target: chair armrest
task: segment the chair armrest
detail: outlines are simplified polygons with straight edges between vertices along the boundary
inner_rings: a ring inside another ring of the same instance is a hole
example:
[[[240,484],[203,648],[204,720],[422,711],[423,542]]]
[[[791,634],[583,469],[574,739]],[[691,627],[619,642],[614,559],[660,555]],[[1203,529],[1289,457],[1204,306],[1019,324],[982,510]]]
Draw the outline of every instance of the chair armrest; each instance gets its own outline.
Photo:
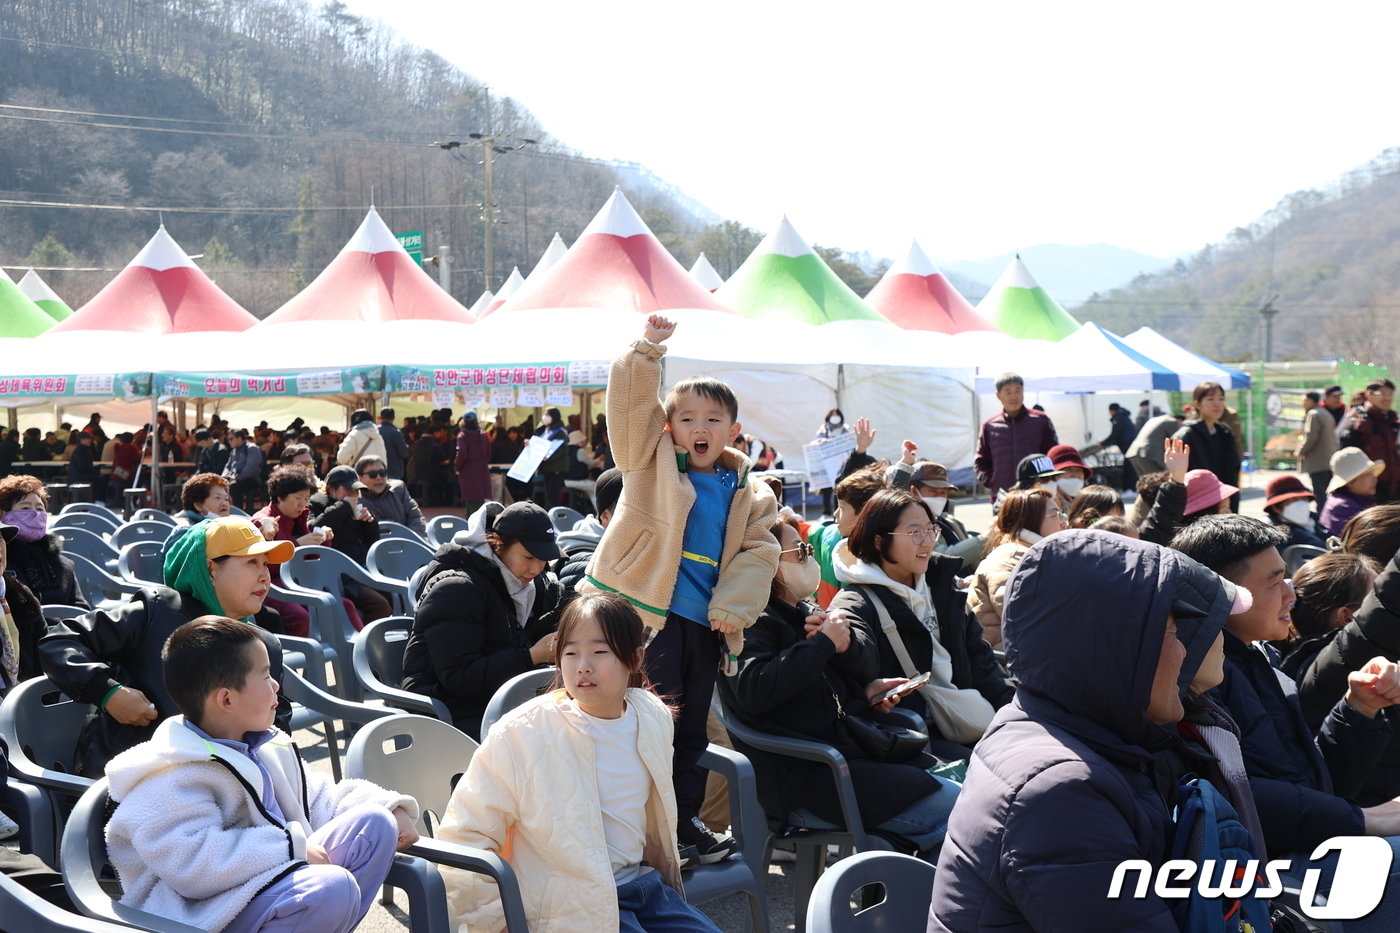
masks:
[[[344,700],[322,690],[291,669],[285,669],[282,687],[287,698],[317,713],[349,722],[364,723],[401,714],[398,710]]]
[[[518,882],[510,865],[496,853],[432,838],[420,838],[418,842],[406,850],[404,854],[425,859],[434,863],[486,875],[496,882],[508,930],[512,933],[526,933],[528,928]]]
[[[755,856],[755,863],[751,866],[757,872],[756,877],[761,877],[765,872],[761,862],[767,839],[770,833],[765,814],[757,803],[757,780],[752,764],[745,755],[731,749],[711,742],[701,754],[698,764],[723,776],[728,784],[728,793],[731,827],[734,831],[742,853]],[[752,845],[751,841],[763,840],[765,845]],[[752,805],[745,806],[746,801],[752,801]]]

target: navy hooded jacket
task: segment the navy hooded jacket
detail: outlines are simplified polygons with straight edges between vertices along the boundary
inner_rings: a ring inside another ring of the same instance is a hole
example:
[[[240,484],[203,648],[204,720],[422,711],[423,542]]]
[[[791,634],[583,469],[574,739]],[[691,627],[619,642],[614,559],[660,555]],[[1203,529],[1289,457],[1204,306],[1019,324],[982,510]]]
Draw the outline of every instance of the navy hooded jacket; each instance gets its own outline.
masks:
[[[1180,599],[1205,614],[1198,618],[1178,612],[1178,638],[1187,649],[1177,684],[1188,685],[1223,626],[1233,599],[1233,587],[1182,554],[1153,544],[1095,531],[1071,530],[1045,538],[1028,552],[1010,581],[1002,630],[1017,697],[998,714],[976,749],[938,861],[928,931],[1029,930],[1177,931],[1167,904],[1156,897],[1107,899],[1116,866],[1127,859],[1144,859],[1157,866],[1169,856],[1170,812],[1159,790],[1154,752],[1169,736],[1145,716],[1173,602]]]

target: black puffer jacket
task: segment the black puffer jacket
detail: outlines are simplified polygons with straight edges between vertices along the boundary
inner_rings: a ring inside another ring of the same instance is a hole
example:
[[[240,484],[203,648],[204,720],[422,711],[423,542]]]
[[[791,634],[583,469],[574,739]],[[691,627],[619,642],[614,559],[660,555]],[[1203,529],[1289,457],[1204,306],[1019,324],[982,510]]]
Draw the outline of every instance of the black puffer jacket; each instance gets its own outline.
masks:
[[[76,765],[85,776],[100,777],[108,760],[118,753],[151,738],[158,723],[181,712],[165,688],[160,654],[167,639],[180,625],[211,612],[199,600],[163,586],[146,587],[113,612],[97,610],[75,619],[54,623],[39,644],[42,671],[69,697],[97,707],[112,688],[121,685],[142,691],[158,711],[156,720],[144,727],[124,725],[95,708],[78,739]],[[268,651],[273,679],[282,678],[282,651],[277,638],[258,627]],[[287,732],[290,728],[291,704],[280,692],[276,725]]]
[[[89,608],[89,604],[78,588],[71,561],[62,555],[58,538],[50,532],[35,542],[26,542],[16,538],[8,543],[8,567],[22,583],[26,585],[44,605],[58,604]]]
[[[1400,555],[1391,560],[1350,622],[1341,628],[1301,643],[1285,664],[1296,680],[1304,717],[1311,730],[1318,731],[1335,705],[1346,693],[1348,675],[1376,656],[1400,661]],[[1362,806],[1369,806],[1400,796],[1400,743],[1391,739],[1379,761],[1356,794],[1356,802]],[[1395,724],[1396,713],[1388,710],[1376,718]]]
[[[545,572],[534,579],[535,595],[530,618],[520,625],[516,608],[495,561],[466,546],[448,542],[440,548],[426,572],[416,610],[412,633],[405,649],[403,688],[442,700],[448,707],[458,728],[479,740],[481,719],[494,692],[510,678],[535,667],[530,658],[530,647],[555,628],[563,590],[553,574]]]
[[[993,650],[983,638],[980,624],[967,607],[965,594],[955,586],[956,575],[962,563],[960,559],[935,553],[931,557],[926,576],[938,624],[940,642],[951,657],[953,686],[965,689],[976,689],[997,709],[1013,699],[1014,689],[996,661]],[[847,586],[833,600],[828,609],[844,608],[858,615],[878,646],[879,659],[875,677],[905,677],[890,642],[880,633],[879,611],[867,600],[867,587]],[[873,587],[889,612],[912,660],[931,658],[932,636],[900,596],[885,587]],[[915,692],[901,701],[901,705],[928,719],[928,711],[922,694]]]
[[[46,631],[41,605],[35,595],[11,573],[5,572],[5,600],[9,605],[19,636],[19,654],[18,677],[22,681],[43,674],[38,655],[38,642]],[[4,679],[0,678],[0,687]]]
[[[922,769],[933,762],[889,763],[872,761],[838,722],[837,697],[848,714],[882,718],[869,712],[863,687],[877,676],[878,649],[860,626],[852,626],[849,649],[838,654],[828,636],[805,637],[804,621],[815,608],[810,602],[794,606],[773,598],[752,627],[747,629],[737,675],[717,681],[726,710],[743,722],[765,732],[817,741],[836,747],[847,760],[863,822],[869,827],[881,824],[942,786]],[[780,819],[797,808],[806,808],[826,820],[840,825],[842,814],[829,769],[824,764],[758,751],[736,741],[736,747],[752,760],[758,777],[759,797],[767,813]]]

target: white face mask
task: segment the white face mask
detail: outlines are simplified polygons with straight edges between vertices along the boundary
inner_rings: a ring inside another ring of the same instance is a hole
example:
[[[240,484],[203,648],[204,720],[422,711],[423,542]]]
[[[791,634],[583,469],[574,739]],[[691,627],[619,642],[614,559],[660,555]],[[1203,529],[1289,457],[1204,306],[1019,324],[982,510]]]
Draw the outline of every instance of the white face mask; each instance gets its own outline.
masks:
[[[842,418],[834,415],[828,418],[828,423],[832,426],[840,426],[842,423]]]
[[[541,421],[543,425],[548,426],[553,423],[553,417],[547,414],[542,417]]]
[[[1280,512],[1282,519],[1286,522],[1295,526],[1304,527],[1311,525],[1310,502],[1305,499],[1296,499],[1283,506]]]
[[[935,518],[941,515],[947,503],[947,497],[941,496],[922,496],[924,504],[928,506],[932,512]]]
[[[783,585],[789,590],[790,594],[800,599],[810,597],[816,590],[821,581],[820,573],[821,569],[815,560],[810,557],[799,563],[780,561],[778,569],[778,575]]]
[[[1064,495],[1071,499],[1077,496],[1084,486],[1084,480],[1076,477],[1065,476],[1057,479],[1056,482],[1059,489]]]

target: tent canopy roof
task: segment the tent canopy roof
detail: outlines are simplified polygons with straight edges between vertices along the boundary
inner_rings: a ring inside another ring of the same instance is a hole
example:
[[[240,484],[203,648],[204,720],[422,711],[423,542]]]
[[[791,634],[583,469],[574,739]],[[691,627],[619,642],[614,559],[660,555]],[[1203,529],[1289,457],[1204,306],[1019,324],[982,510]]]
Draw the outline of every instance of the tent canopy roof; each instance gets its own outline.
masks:
[[[1060,306],[1033,277],[1019,256],[1014,257],[977,309],[983,317],[1005,332],[1014,336],[1036,339],[1060,340],[1078,331],[1079,323]]]
[[[916,242],[912,240],[906,254],[891,267],[866,297],[866,303],[900,327],[910,330],[932,331],[951,334],[972,330],[995,330],[995,326],[979,315],[973,307],[938,269]]]

